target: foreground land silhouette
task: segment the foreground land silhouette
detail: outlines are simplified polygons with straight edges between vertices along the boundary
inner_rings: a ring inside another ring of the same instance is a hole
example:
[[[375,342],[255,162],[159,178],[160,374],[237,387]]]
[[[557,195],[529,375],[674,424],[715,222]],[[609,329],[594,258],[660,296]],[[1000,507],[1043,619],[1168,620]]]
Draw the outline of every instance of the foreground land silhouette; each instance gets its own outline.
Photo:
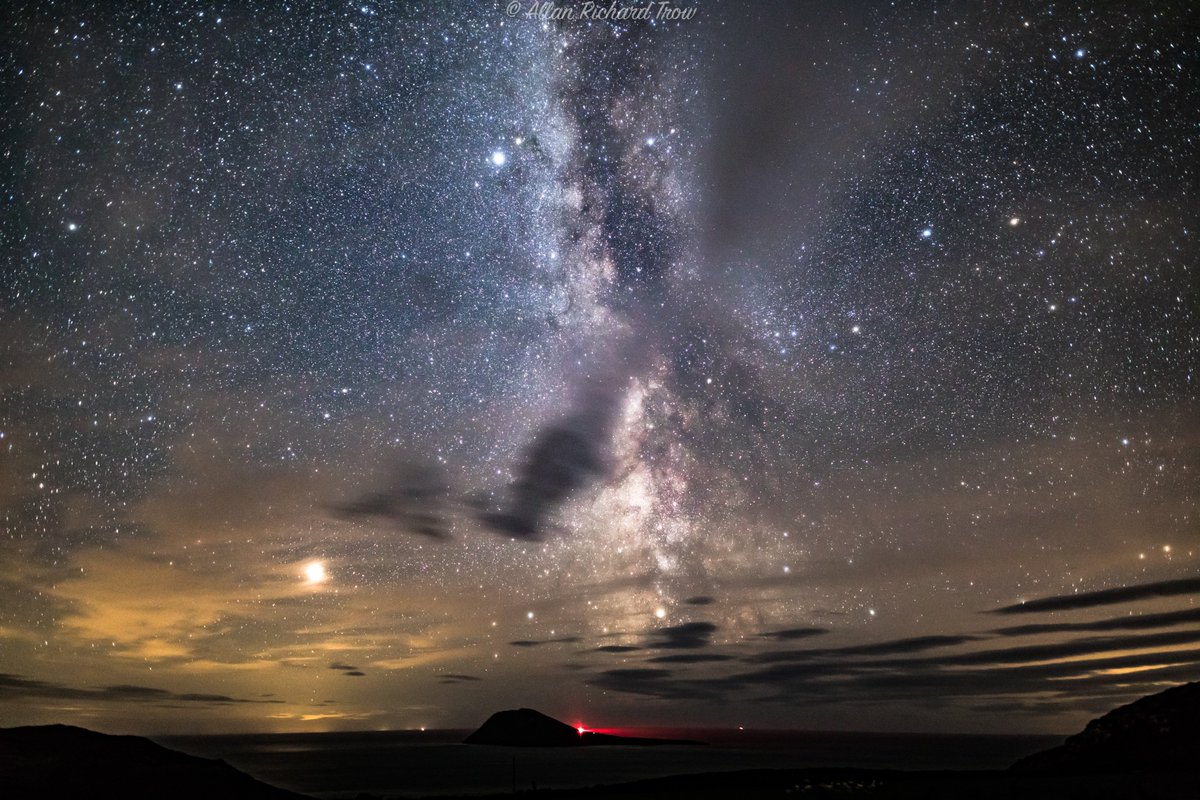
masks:
[[[66,725],[50,725],[0,729],[0,796],[8,798],[136,798],[175,798],[179,800],[209,800],[213,798],[243,798],[247,800],[300,800],[303,796],[262,783],[219,760],[199,758],[163,747],[148,739],[135,736],[114,736]]]
[[[1021,759],[1008,770],[922,771],[864,769],[760,769],[673,776],[590,788],[532,791],[532,784],[517,786],[517,794],[528,797],[601,800],[608,798],[660,798],[664,800],[739,797],[981,798],[1031,798],[1035,800],[1145,798],[1151,800],[1196,800],[1200,790],[1200,683],[1187,683],[1108,712],[1057,747]],[[18,798],[158,798],[297,798],[304,797],[260,782],[218,760],[195,758],[139,737],[110,736],[64,725],[0,729],[0,796]],[[540,747],[585,746],[584,733],[528,708],[498,713],[467,739],[485,745]],[[636,745],[681,743],[613,737],[593,739],[586,744]],[[346,793],[346,798],[405,797]],[[513,796],[508,792],[487,797]]]

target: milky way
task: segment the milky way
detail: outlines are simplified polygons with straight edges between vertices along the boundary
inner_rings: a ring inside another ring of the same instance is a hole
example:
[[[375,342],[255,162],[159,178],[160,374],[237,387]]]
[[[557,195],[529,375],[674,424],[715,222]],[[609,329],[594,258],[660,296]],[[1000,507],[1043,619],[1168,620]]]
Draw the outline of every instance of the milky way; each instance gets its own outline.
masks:
[[[672,3],[692,15],[678,20],[539,19],[528,4],[358,4],[251,11],[236,5],[24,6],[4,12],[4,263],[0,315],[0,707],[10,722],[67,721],[110,730],[310,730],[471,725],[494,709],[519,704],[600,722],[1059,732],[1124,700],[1200,675],[1195,579],[1200,551],[1197,248],[1198,25],[1186,4],[1043,6]]]

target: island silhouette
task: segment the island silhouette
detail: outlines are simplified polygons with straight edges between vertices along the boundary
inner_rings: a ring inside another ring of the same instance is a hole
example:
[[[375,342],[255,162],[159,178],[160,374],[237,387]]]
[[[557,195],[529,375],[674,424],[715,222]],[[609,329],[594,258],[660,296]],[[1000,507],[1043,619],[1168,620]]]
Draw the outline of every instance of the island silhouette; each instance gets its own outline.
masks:
[[[464,740],[465,744],[519,747],[552,747],[609,746],[647,746],[680,745],[701,746],[706,743],[692,740],[628,737],[602,733],[574,727],[535,710],[526,708],[496,712],[477,730]]]

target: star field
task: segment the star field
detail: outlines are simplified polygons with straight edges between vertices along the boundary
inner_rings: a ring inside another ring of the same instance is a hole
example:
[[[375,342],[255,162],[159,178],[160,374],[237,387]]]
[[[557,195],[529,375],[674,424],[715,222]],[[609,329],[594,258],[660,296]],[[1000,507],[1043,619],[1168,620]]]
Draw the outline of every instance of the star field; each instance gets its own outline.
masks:
[[[1196,298],[1200,35],[1187,5],[755,4],[696,3],[692,19],[647,22],[538,19],[500,4],[307,4],[259,10],[192,2],[118,9],[84,3],[19,5],[5,12],[0,430],[0,706],[11,723],[67,721],[124,732],[462,727],[513,704],[613,723],[1061,732],[1115,703],[1196,677],[1200,308]]]

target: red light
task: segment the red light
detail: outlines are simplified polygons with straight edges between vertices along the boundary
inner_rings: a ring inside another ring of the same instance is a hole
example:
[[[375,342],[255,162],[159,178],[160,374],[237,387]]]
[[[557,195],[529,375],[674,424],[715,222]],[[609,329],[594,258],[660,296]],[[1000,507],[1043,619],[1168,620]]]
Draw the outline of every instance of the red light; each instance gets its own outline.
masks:
[[[578,734],[582,736],[586,731],[585,730],[585,729],[582,725],[578,725],[580,726],[577,726],[577,730]]]

